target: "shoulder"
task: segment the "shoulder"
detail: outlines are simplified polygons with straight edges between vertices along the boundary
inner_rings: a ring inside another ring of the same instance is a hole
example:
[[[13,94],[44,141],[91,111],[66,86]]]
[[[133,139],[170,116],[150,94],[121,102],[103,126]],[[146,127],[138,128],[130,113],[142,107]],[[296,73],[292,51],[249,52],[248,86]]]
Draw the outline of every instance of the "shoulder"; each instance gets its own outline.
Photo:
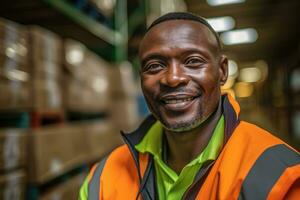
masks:
[[[139,175],[135,161],[130,150],[127,145],[123,145],[113,150],[109,155],[104,158],[91,169],[89,177],[88,196],[101,194],[101,198],[106,199],[122,199],[124,194],[133,195],[137,194],[138,190]],[[123,187],[125,182],[131,188]],[[90,199],[99,199],[98,197]],[[132,197],[128,199],[133,199]]]
[[[296,164],[300,162],[300,156],[298,152],[290,146],[280,139],[276,137],[267,131],[253,124],[247,122],[241,121],[237,127],[224,148],[228,155],[236,155],[236,157],[240,159],[247,158],[248,164],[252,165],[256,163],[263,163],[264,167],[268,166],[271,167],[274,165],[278,165],[288,167]]]
[[[233,137],[238,138],[239,138],[244,141],[247,145],[254,146],[257,148],[265,146],[265,147],[272,146],[279,144],[283,144],[292,149],[291,147],[282,140],[266,130],[254,124],[243,121],[241,121],[239,125],[237,127],[234,132]]]
[[[124,144],[116,148],[102,159],[101,161],[96,164],[95,163],[95,168],[102,168],[102,169],[107,166],[107,165],[112,166],[112,165],[116,167],[118,166],[120,167],[127,163],[130,160],[132,160],[132,157],[129,149],[127,145]]]
[[[298,180],[300,180],[300,154],[294,149],[284,142],[267,131],[253,124],[242,121],[236,129],[228,142],[230,143],[230,155],[238,154],[238,156],[240,163],[240,168],[244,169],[243,180],[244,180],[241,186],[241,194],[250,199],[266,199],[268,196],[273,197],[277,197],[281,196],[283,198],[273,198],[276,199],[284,199],[284,195],[291,189],[293,184]],[[299,183],[297,187],[299,188]]]
[[[115,149],[101,160],[100,162],[96,163],[92,169],[91,170],[89,176],[91,180],[93,176],[100,177],[103,173],[112,175],[113,174],[117,174],[114,172],[119,171],[117,172],[123,171],[130,167],[131,167],[136,164],[135,163],[130,151],[127,145],[124,145],[126,144],[120,146]]]
[[[244,143],[246,148],[252,153],[257,151],[257,158],[255,162],[257,167],[262,166],[266,167],[267,166],[272,167],[274,170],[280,166],[280,170],[284,170],[285,168],[300,164],[300,156],[299,152],[280,139],[276,137],[267,131],[253,124],[246,122],[242,121],[237,128],[237,135],[242,135],[237,137],[239,137],[243,140],[240,144]]]

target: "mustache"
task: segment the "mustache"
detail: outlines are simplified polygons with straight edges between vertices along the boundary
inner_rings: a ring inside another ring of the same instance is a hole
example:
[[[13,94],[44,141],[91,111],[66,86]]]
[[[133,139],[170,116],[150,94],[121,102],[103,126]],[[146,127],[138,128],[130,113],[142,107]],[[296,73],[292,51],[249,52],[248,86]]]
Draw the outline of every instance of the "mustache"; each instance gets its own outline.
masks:
[[[176,93],[188,94],[192,94],[194,96],[200,96],[202,92],[199,90],[189,88],[185,87],[181,87],[179,88],[161,88],[161,90],[157,97],[159,98],[157,99],[161,99],[163,96]]]

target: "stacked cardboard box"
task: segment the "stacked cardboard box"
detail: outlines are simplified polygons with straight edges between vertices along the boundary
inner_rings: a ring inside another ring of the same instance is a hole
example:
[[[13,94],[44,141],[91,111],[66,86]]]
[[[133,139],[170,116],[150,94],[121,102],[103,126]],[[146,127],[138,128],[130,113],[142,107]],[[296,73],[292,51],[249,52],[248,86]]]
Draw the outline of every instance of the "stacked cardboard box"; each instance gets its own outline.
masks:
[[[92,162],[94,161],[98,161],[106,155],[113,149],[118,146],[122,144],[121,135],[118,130],[116,130],[111,120],[97,120],[92,122],[84,123],[82,127],[88,141],[89,156],[88,156],[90,161]]]
[[[102,121],[97,120],[97,121],[65,125],[58,125],[37,129],[32,131],[29,136],[29,170],[29,176],[28,178],[31,183],[42,184],[47,182],[73,169],[82,165],[98,161],[106,154],[108,153],[117,146],[121,144],[120,134],[116,132],[113,125],[108,120]]]
[[[24,200],[25,198],[26,181],[26,177],[24,171],[20,170],[18,171],[11,172],[3,175],[0,175],[0,199],[7,200]]]
[[[9,170],[10,170],[26,166],[27,155],[27,131],[22,129],[0,129],[0,171]]]
[[[118,66],[114,66],[109,69],[109,85],[111,101],[110,114],[111,118],[118,129],[128,132],[135,129],[139,120],[138,116],[137,93],[136,95],[137,89],[137,85],[134,80],[132,68],[131,63],[125,62]]]
[[[78,175],[73,177],[49,190],[44,194],[42,194],[39,198],[39,200],[74,200],[78,199],[79,191],[82,184],[87,174],[86,173],[82,173]]]
[[[86,162],[87,158],[87,144],[84,133],[82,130],[77,127],[68,125],[56,125],[47,127],[34,130],[30,133],[29,138],[29,143],[30,147],[29,151],[30,155],[29,160],[29,180],[30,182],[39,184],[44,183],[60,175],[81,165]]]
[[[0,129],[0,199],[8,200],[12,199],[17,200],[23,200],[25,197],[25,190],[26,186],[25,177],[25,172],[24,168],[27,164],[27,137],[26,130],[20,129]]]
[[[1,93],[0,98],[0,109],[8,109],[25,108],[29,107],[30,103],[30,89],[29,80],[28,51],[28,33],[24,27],[15,23],[4,19],[0,19],[0,89]]]
[[[30,60],[32,79],[32,85],[34,101],[32,102],[34,103],[33,108],[36,110],[47,110],[60,109],[62,106],[62,93],[61,89],[62,81],[62,41],[60,37],[49,31],[37,26],[28,27],[29,32],[30,50]]]
[[[109,103],[108,86],[108,82],[107,73],[108,63],[103,60],[98,56],[90,51],[82,44],[68,39],[65,43],[65,67],[67,71],[65,88],[66,92],[65,99],[65,104],[66,108],[73,111],[96,112],[104,112],[107,110]]]
[[[61,108],[62,104],[61,95],[61,91],[62,50],[62,43],[60,38],[53,33],[37,26],[25,27],[4,19],[0,19],[0,91],[4,94],[0,96],[0,109],[14,109],[25,108],[44,109]]]

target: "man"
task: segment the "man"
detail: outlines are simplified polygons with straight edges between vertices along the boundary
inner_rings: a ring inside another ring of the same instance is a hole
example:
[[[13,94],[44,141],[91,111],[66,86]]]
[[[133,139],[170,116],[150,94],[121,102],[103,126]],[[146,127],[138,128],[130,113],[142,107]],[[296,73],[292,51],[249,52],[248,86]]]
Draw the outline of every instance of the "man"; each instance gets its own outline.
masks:
[[[130,134],[122,134],[125,144],[115,150],[97,165],[93,167],[81,190],[81,199],[97,200],[118,199],[141,199],[145,200],[158,199],[164,200],[191,199],[211,200],[218,199],[224,199],[228,200],[237,199],[257,200],[264,199],[300,199],[300,157],[298,153],[282,141],[254,125],[239,120],[239,106],[233,98],[227,95],[221,95],[220,86],[226,82],[228,72],[226,56],[222,55],[220,42],[217,34],[203,18],[187,13],[169,13],[157,19],[148,29],[146,34],[141,43],[139,54],[141,62],[141,84],[144,95],[152,115],[147,118],[136,131]]]

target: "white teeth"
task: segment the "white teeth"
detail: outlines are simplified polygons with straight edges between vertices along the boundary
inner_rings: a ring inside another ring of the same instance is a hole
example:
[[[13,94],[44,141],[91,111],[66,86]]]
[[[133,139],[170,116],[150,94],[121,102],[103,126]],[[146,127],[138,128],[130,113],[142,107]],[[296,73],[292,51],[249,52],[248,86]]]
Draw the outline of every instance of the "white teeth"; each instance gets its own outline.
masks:
[[[193,100],[193,98],[187,98],[185,99],[177,99],[165,100],[165,103],[168,104],[173,104],[180,103]]]

